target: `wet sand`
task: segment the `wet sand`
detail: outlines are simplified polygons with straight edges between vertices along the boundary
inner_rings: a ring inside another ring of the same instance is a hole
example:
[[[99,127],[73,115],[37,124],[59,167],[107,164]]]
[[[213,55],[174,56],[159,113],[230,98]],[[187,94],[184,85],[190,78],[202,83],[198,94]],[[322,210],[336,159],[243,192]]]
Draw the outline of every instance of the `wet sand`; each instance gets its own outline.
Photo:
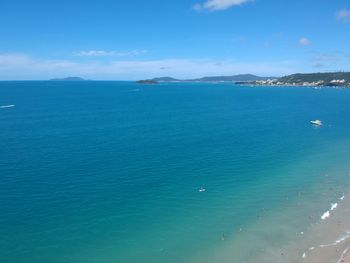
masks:
[[[349,263],[350,263],[350,252],[348,252],[340,259],[344,261],[342,262]]]

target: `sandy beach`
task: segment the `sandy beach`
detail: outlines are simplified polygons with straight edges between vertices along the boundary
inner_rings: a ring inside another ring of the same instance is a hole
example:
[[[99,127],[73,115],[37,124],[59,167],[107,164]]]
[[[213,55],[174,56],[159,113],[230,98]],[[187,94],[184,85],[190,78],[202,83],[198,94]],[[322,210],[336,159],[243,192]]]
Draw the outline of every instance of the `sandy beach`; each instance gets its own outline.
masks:
[[[350,204],[346,201],[350,198],[344,195],[338,199],[339,202],[331,204],[330,209],[324,212],[319,222],[313,226],[310,230],[305,233],[302,233],[302,237],[294,249],[293,246],[286,248],[287,253],[281,256],[287,258],[286,262],[330,263],[328,262],[345,263],[350,263],[350,233],[349,229],[350,223]],[[299,259],[294,256],[299,254]]]
[[[350,259],[349,252],[348,250],[344,255],[343,254],[340,260],[342,262],[346,263],[350,263]]]

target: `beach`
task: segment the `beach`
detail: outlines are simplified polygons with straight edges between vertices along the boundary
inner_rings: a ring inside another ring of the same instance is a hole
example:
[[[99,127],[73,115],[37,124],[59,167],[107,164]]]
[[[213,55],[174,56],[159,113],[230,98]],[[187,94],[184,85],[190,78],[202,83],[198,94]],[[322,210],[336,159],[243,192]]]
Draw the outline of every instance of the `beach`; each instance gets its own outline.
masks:
[[[273,262],[304,262],[317,263],[324,262],[349,262],[350,236],[349,228],[350,224],[349,215],[350,217],[349,208],[350,208],[345,195],[342,195],[337,203],[332,204],[329,211],[328,209],[321,217],[320,221],[313,225],[305,232],[301,232],[296,243],[283,248],[279,259],[272,258]]]
[[[339,202],[332,204],[331,209],[326,211],[324,214],[328,216],[329,211],[329,217],[325,218],[323,224],[315,227],[315,230],[319,233],[313,238],[316,246],[310,246],[309,249],[304,252],[305,258],[309,262],[349,262],[350,236],[349,228],[350,208],[347,196],[343,195],[339,198]],[[320,239],[324,242],[321,244]]]

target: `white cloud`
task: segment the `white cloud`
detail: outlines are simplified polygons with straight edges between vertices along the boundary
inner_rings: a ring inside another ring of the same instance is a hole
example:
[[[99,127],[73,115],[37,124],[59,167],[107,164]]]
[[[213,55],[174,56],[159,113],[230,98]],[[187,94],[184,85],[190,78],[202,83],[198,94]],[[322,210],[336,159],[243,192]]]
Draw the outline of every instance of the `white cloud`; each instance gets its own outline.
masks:
[[[193,7],[194,10],[199,11],[203,9],[212,10],[212,11],[223,10],[227,9],[234,6],[238,6],[248,2],[251,2],[255,0],[207,0],[207,1],[201,4],[199,3],[195,4]]]
[[[202,5],[198,3],[194,5],[193,4],[193,9],[196,11],[200,11],[202,9]]]
[[[75,52],[74,55],[84,57],[115,57],[134,56],[141,55],[147,53],[147,50],[134,50],[122,52],[118,51],[114,51],[96,50],[89,50],[87,51],[83,51]]]
[[[303,46],[307,46],[311,44],[311,41],[307,38],[303,37],[299,39],[299,44]]]
[[[336,14],[336,16],[337,20],[345,22],[350,22],[350,10],[348,9],[343,9],[339,11]]]
[[[127,60],[123,61],[95,62],[79,62],[64,60],[56,60],[36,59],[26,55],[10,54],[0,54],[0,80],[19,79],[19,80],[46,79],[69,76],[79,76],[90,79],[119,80],[132,80],[170,75],[179,78],[193,78],[211,75],[228,75],[250,73],[260,75],[282,75],[291,73],[297,70],[295,62],[286,61],[278,62],[270,62],[242,63],[229,60],[195,59],[168,59],[137,61]]]

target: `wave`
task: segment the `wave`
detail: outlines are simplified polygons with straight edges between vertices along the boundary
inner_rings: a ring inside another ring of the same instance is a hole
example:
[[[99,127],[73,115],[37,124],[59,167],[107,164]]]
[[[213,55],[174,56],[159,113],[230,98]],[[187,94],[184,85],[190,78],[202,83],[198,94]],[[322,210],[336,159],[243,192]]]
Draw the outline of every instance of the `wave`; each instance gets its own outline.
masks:
[[[337,245],[345,241],[350,238],[350,232],[346,232],[346,235],[342,236],[339,238],[334,242],[330,244],[320,245],[319,247],[323,248],[324,247],[336,246]]]
[[[331,204],[331,211],[332,211],[336,209],[338,205],[338,203],[333,203],[335,204]]]
[[[347,231],[346,234],[340,237],[332,243],[328,244],[318,245],[317,247],[311,246],[313,247],[308,248],[308,250],[304,252],[303,251],[302,257],[304,260],[307,256],[307,251],[313,251],[314,250],[318,248],[324,248],[329,247],[336,246],[344,242],[350,238],[350,231]],[[349,246],[346,250],[345,249],[341,255],[341,259],[337,262],[343,262],[342,259],[344,259],[345,254],[347,253],[350,248]]]
[[[321,219],[324,220],[328,218],[329,216],[330,218],[330,211],[334,211],[338,206],[338,203],[331,203],[331,207],[329,211],[328,209],[326,212],[322,214]],[[340,201],[341,199],[341,201],[345,199],[345,195],[343,194],[339,199]]]
[[[331,212],[327,211],[321,216],[322,221],[323,220],[327,219],[326,218],[330,217],[330,213]]]

